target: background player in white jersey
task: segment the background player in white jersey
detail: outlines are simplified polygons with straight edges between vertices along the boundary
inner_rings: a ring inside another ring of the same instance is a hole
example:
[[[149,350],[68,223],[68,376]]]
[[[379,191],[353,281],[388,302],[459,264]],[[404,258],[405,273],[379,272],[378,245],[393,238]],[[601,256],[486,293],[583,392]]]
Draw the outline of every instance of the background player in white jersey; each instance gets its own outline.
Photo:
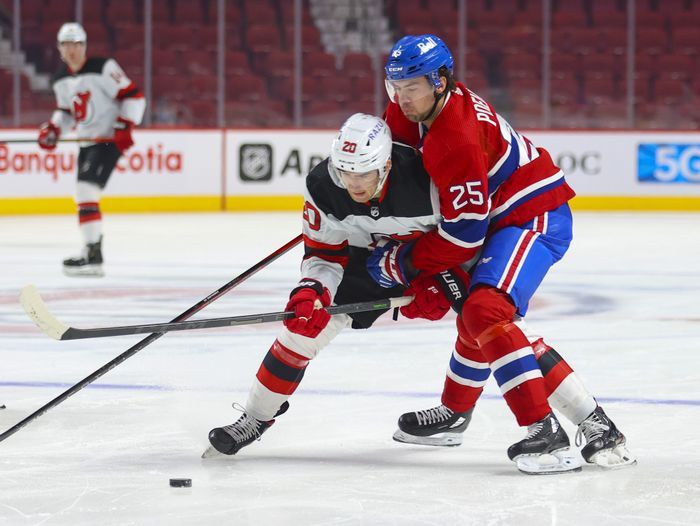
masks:
[[[78,218],[84,244],[81,255],[63,261],[64,272],[68,275],[85,275],[102,276],[102,218],[99,203],[101,194],[106,185],[117,162],[123,152],[133,145],[132,128],[142,120],[146,105],[143,95],[113,58],[87,57],[87,36],[82,26],[76,23],[65,23],[57,34],[58,49],[64,63],[53,79],[53,89],[56,97],[57,107],[48,122],[42,125],[38,139],[39,146],[48,150],[54,149],[61,134],[74,129],[81,140],[78,161],[77,187],[75,197],[78,210]]]
[[[358,113],[348,119],[333,142],[331,157],[315,167],[307,177],[303,227],[305,250],[301,280],[291,293],[286,309],[297,313],[297,318],[285,322],[286,328],[272,345],[258,371],[242,416],[232,425],[213,429],[209,436],[211,446],[204,456],[217,452],[232,455],[258,438],[288,407],[288,399],[298,386],[309,362],[345,327],[369,328],[383,312],[371,312],[330,317],[324,308],[333,303],[341,304],[399,296],[404,293],[415,295],[414,302],[400,310],[405,316],[441,319],[451,307],[460,312],[467,295],[470,278],[459,266],[434,276],[421,274],[409,287],[399,286],[385,288],[374,282],[367,269],[367,261],[376,242],[388,239],[409,241],[434,230],[441,219],[436,187],[425,171],[416,150],[398,143],[392,144],[387,125],[379,118]],[[575,401],[555,397],[551,402],[558,409]],[[458,433],[464,432],[469,422],[469,417],[460,420]]]

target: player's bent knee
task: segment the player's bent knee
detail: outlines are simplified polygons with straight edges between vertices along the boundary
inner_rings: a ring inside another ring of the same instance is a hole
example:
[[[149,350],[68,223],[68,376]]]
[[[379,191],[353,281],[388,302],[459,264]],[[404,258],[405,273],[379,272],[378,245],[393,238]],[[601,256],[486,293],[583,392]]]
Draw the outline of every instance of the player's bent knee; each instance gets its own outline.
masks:
[[[507,294],[493,287],[484,286],[476,289],[471,293],[464,304],[461,314],[462,328],[458,323],[458,329],[466,330],[467,335],[475,340],[489,328],[500,323],[512,321],[516,308]]]
[[[345,314],[332,316],[330,321],[322,331],[314,338],[306,337],[292,332],[285,328],[278,337],[278,341],[287,348],[294,352],[311,359],[315,358],[322,348],[326,346],[338,333],[351,324],[351,318]]]

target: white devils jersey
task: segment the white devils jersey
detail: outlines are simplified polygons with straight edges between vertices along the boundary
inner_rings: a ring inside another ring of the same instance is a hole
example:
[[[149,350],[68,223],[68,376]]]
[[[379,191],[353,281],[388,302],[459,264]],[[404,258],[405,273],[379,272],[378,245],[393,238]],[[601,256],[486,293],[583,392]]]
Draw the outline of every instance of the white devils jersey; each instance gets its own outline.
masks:
[[[134,124],[140,124],[145,110],[146,103],[144,97],[136,86],[126,75],[114,59],[98,58],[89,58],[79,72],[73,72],[64,64],[54,77],[52,83],[57,103],[57,108],[50,120],[64,132],[75,128],[78,138],[112,138],[114,134],[114,125],[119,117]],[[91,143],[87,140],[83,146]]]
[[[350,258],[358,258],[364,266],[371,245],[382,238],[389,238],[399,241],[412,240],[433,229],[441,220],[437,189],[423,167],[419,153],[412,148],[395,142],[392,149],[392,167],[380,197],[367,203],[358,203],[352,200],[346,189],[342,187],[336,175],[330,170],[328,158],[321,162],[306,177],[303,234],[305,254],[302,264],[302,277],[316,279],[325,285],[334,297]]]

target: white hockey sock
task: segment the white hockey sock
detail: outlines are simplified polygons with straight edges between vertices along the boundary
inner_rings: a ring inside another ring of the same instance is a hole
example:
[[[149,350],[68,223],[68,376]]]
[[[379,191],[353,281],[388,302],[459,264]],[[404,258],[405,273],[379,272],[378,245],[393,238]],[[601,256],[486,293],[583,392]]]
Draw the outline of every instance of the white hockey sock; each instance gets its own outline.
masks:
[[[597,403],[574,372],[571,372],[559,385],[551,394],[548,399],[551,407],[559,411],[570,421],[576,425],[578,425],[590,415],[595,410]]]

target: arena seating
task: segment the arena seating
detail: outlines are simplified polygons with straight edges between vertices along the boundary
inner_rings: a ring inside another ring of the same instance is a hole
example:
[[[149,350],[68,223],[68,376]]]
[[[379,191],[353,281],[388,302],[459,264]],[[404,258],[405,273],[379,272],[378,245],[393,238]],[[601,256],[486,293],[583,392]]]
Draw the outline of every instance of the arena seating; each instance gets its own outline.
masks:
[[[627,127],[627,2],[623,0],[552,0],[550,74],[551,126],[596,128]],[[543,88],[542,12],[540,0],[468,0],[467,5],[467,54],[463,58],[467,66],[460,79],[492,102],[517,126],[543,127]],[[226,1],[226,126],[292,125],[294,89],[293,2],[285,0],[230,0]],[[697,128],[699,106],[700,0],[637,0],[633,87],[634,107],[639,110],[635,124],[639,128]],[[216,0],[153,0],[153,62],[152,103],[154,125],[176,125],[217,126],[215,98],[218,94]],[[303,83],[301,87],[305,126],[337,126],[339,117],[362,107],[372,112],[376,86],[372,58],[364,53],[338,55],[327,53],[308,1],[303,2],[302,16]],[[144,4],[142,0],[107,0],[100,2],[83,2],[83,21],[89,36],[89,53],[114,55],[130,76],[142,84],[144,71]],[[22,0],[22,48],[40,71],[50,73],[58,63],[54,37],[61,22],[73,18],[72,0]],[[441,35],[456,53],[457,47],[458,1],[448,0],[436,4],[427,0],[385,0],[384,9],[394,36],[430,32]],[[29,113],[22,119],[29,125],[39,110],[50,107],[53,95],[22,89],[22,103]],[[0,89],[8,94],[9,72],[0,70]],[[2,116],[10,113],[11,98],[0,101]],[[0,10],[11,13],[12,0],[0,0]]]

